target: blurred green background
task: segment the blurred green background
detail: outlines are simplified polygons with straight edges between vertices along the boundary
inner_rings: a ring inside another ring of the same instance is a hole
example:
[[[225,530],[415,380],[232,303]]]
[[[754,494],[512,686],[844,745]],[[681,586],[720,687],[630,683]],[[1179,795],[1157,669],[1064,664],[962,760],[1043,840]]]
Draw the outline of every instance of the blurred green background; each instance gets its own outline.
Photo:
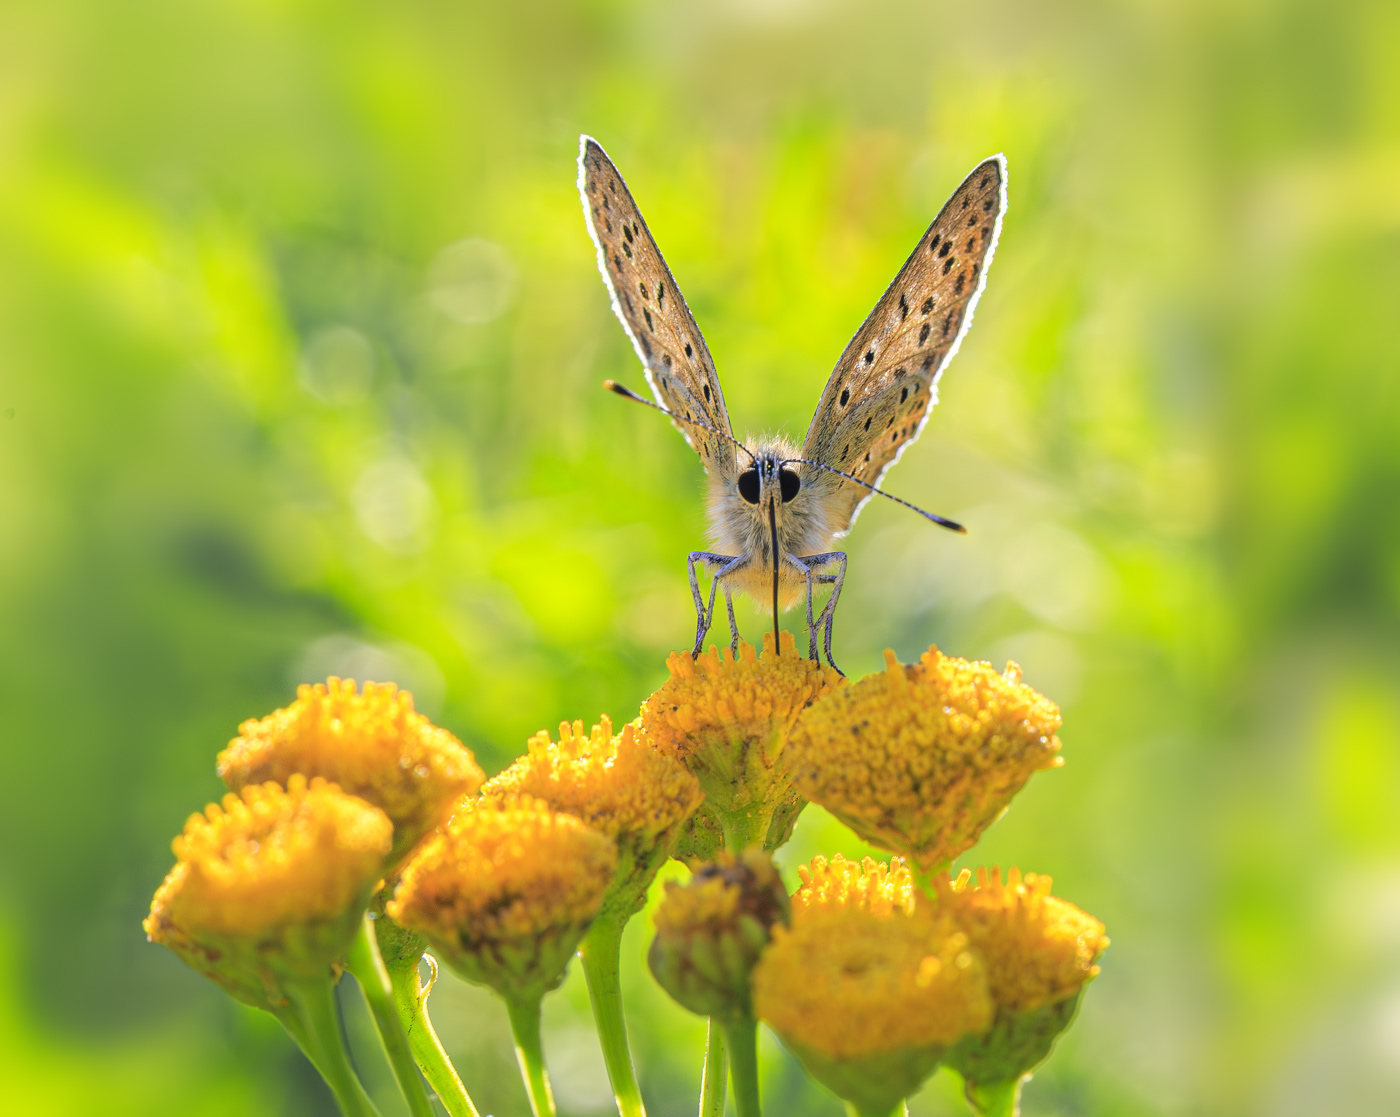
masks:
[[[924,437],[886,480],[891,490],[970,525],[959,539],[890,506],[869,506],[854,534],[835,650],[853,675],[876,668],[883,647],[1021,661],[1029,680],[1064,705],[1064,770],[1040,775],[967,860],[1035,868],[1107,924],[1114,943],[1077,1024],[1026,1094],[1026,1114],[1307,1114],[1400,1112],[1400,8],[1389,0],[910,3],[893,0],[593,0],[581,3],[2,0],[0,31],[0,1108],[15,1114],[329,1114],[329,1098],[282,1032],[145,942],[139,923],[185,815],[220,793],[212,758],[242,720],[288,702],[296,682],[335,673],[401,681],[493,771],[560,718],[631,717],[691,630],[682,555],[704,541],[702,470],[667,423],[602,392],[601,379],[642,380],[598,278],[574,187],[577,134],[596,134],[624,171],[710,342],[738,429],[801,432],[835,358],[946,196],[980,157],[1007,153],[1011,207],[985,297]],[[645,925],[635,920],[626,946],[627,992],[642,1084],[655,1117],[693,1112],[702,1033],[644,974]],[[525,1112],[501,1011],[480,992],[445,977],[434,1014],[485,1114]],[[547,1005],[546,1047],[566,1114],[606,1114],[610,1100],[578,973]],[[767,1036],[764,1087],[773,1115],[840,1113]],[[784,860],[860,846],[813,809]],[[912,1104],[917,1117],[965,1112],[945,1076]],[[346,997],[352,1038],[365,1023]]]

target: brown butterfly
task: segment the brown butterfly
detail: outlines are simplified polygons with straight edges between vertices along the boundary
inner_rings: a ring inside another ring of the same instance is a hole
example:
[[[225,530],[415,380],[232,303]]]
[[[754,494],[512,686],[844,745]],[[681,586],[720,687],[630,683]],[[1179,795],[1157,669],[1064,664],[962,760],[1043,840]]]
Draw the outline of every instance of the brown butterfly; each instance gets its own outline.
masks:
[[[831,663],[832,624],[846,569],[846,553],[831,550],[834,540],[846,535],[871,494],[886,495],[940,525],[962,533],[963,527],[877,489],[881,477],[920,433],[937,398],[938,379],[970,325],[998,239],[1006,206],[1006,162],[1000,154],[981,162],[957,188],[840,357],[826,385],[801,449],[779,438],[737,440],[733,434],[714,364],[684,299],[619,172],[596,140],[581,136],[578,183],[588,226],[614,309],[643,364],[656,404],[609,380],[609,389],[667,413],[700,456],[709,476],[708,504],[716,550],[689,553],[686,564],[698,619],[693,654],[698,654],[713,620],[716,591],[723,584],[733,647],[739,642],[732,601],[733,590],[772,595],[776,641],[779,612],[805,590],[810,657],[817,660],[817,631],[823,630],[826,659]],[[813,617],[813,586],[829,585],[832,591],[819,617]],[[713,579],[707,604],[697,581],[697,565],[711,569]]]

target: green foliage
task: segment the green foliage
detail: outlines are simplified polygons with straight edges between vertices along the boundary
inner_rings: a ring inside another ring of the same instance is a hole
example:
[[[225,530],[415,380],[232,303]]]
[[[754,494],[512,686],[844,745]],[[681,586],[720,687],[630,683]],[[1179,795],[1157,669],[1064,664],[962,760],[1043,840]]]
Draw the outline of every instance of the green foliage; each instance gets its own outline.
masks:
[[[220,793],[211,760],[242,720],[286,703],[295,682],[334,671],[403,682],[494,771],[561,718],[631,717],[691,625],[682,556],[704,540],[701,469],[666,423],[600,390],[607,375],[640,387],[641,375],[599,283],[573,183],[577,133],[595,134],[622,167],[711,344],[737,428],[802,431],[831,364],[945,197],[979,157],[1007,152],[1011,208],[986,295],[922,441],[887,478],[891,490],[969,525],[962,540],[891,507],[868,507],[855,531],[834,650],[855,676],[878,666],[883,647],[1022,661],[1026,679],[1065,706],[1064,770],[1033,783],[978,854],[1055,875],[1061,893],[1104,919],[1115,942],[1077,1024],[1026,1093],[1027,1113],[1383,1112],[1400,1105],[1395,911],[1400,900],[1400,298],[1400,18],[1393,3],[923,5],[912,0],[512,4],[12,0],[0,6],[0,842],[9,979],[0,998],[0,1107],[12,1112],[305,1113],[331,1104],[287,1042],[143,939],[138,925],[184,815]],[[640,919],[624,941],[624,985],[642,1089],[658,1115],[693,1106],[702,1035],[645,977]],[[520,1113],[525,1105],[496,1008],[446,977],[433,1016],[482,1112]],[[547,1008],[545,1041],[563,1113],[604,1113],[609,1099],[578,973]],[[774,1114],[840,1112],[766,1039],[764,1096]],[[855,846],[839,827],[808,811],[784,860]],[[916,1115],[964,1112],[939,1080],[910,1109]],[[752,639],[765,622],[746,605],[740,621]]]

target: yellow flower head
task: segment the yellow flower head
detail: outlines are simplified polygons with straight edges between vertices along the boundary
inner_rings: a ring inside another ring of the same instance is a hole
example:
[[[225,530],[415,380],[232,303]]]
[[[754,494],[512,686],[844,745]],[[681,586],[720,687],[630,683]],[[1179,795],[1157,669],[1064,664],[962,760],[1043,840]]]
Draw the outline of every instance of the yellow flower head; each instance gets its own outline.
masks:
[[[512,795],[527,794],[547,803],[552,809],[574,815],[594,829],[616,840],[619,851],[618,878],[606,904],[629,916],[644,903],[646,890],[670,851],[682,823],[704,799],[696,778],[674,759],[654,749],[636,722],[625,725],[617,736],[607,715],[585,735],[582,722],[561,723],[558,744],[543,730],[529,740],[526,754],[483,786],[482,797],[497,801]]]
[[[948,1053],[947,1062],[964,1077],[971,1097],[981,1085],[1016,1082],[1046,1058],[1054,1042],[1072,1020],[1085,984],[1098,973],[1097,956],[1108,944],[1102,924],[1073,905],[1050,895],[1051,878],[1020,873],[1013,867],[1003,884],[999,870],[979,870],[977,886],[970,886],[971,874],[966,870],[950,885],[944,880],[937,889],[943,909],[958,921],[986,966],[996,1015],[992,1028],[982,1035],[967,1037]]]
[[[497,802],[467,802],[417,850],[403,871],[401,883],[386,910],[403,927],[423,933],[452,967],[469,980],[493,987],[504,995],[541,994],[561,981],[568,961],[599,907],[613,879],[617,855],[614,842],[571,815],[554,811],[541,801],[522,795]]]
[[[814,700],[845,682],[837,671],[811,661],[797,652],[791,634],[784,632],[779,653],[767,635],[761,656],[748,643],[741,643],[738,657],[712,649],[693,660],[688,653],[673,653],[666,662],[671,677],[644,703],[641,720],[645,733],[660,751],[676,758],[696,775],[707,798],[705,808],[714,811],[727,830],[740,818],[750,841],[772,847],[785,839],[801,803],[792,789],[787,744],[797,719]]]
[[[698,1014],[725,1017],[751,1014],[749,974],[768,942],[773,926],[789,922],[791,910],[786,891],[769,855],[753,847],[740,855],[721,853],[717,861],[700,867],[684,885],[668,881],[665,896],[655,913],[656,936],[649,954],[649,964],[659,983],[683,1006]]]
[[[797,906],[791,930],[776,927],[771,944],[752,973],[756,1015],[770,1023],[813,1075],[844,1098],[875,1111],[889,1111],[899,1099],[913,1093],[935,1067],[947,1046],[989,1027],[993,1010],[980,962],[968,948],[968,939],[950,920],[923,906],[910,915],[899,909],[878,912],[859,903]],[[865,895],[885,906],[881,888],[870,888]],[[859,901],[859,891],[847,897]]]
[[[396,865],[428,831],[438,824],[459,796],[476,792],[485,777],[471,753],[453,735],[414,711],[412,696],[391,684],[366,683],[359,694],[354,681],[330,678],[326,684],[301,685],[296,702],[261,719],[251,719],[240,725],[240,733],[218,757],[218,774],[235,791],[249,784],[270,779],[285,783],[293,773],[325,777],[383,810],[394,823],[394,839],[389,862]]]
[[[785,1037],[836,1058],[849,1058],[897,1048],[951,1044],[966,1034],[984,1031],[993,1013],[982,965],[953,921],[924,906],[912,913],[889,908],[873,889],[874,909],[858,902],[845,905],[796,904],[791,930],[777,929],[753,976],[757,1012]]]
[[[896,911],[912,916],[916,895],[912,875],[904,861],[898,858],[888,865],[868,857],[858,864],[837,853],[830,861],[819,855],[808,865],[799,866],[797,870],[802,883],[792,897],[794,910],[799,918],[808,911],[859,909],[885,916]]]
[[[789,750],[798,792],[829,810],[869,843],[912,857],[924,870],[932,870],[971,847],[1035,770],[1058,766],[1060,713],[1054,704],[1020,681],[1019,668],[1012,664],[1000,675],[988,664],[947,657],[932,647],[916,665],[901,667],[892,652],[886,652],[886,669],[823,697],[800,719]]]
[[[1100,972],[1095,960],[1108,944],[1104,924],[1070,903],[1051,895],[1052,878],[1011,868],[1004,883],[999,869],[980,868],[975,886],[969,870],[964,870],[947,891],[947,905],[987,968],[989,987],[997,1007],[1021,1014],[1072,995]]]
[[[292,775],[285,790],[275,783],[252,785],[191,817],[172,845],[178,861],[156,893],[144,925],[150,940],[168,946],[192,966],[219,982],[241,1000],[264,1007],[280,1003],[276,975],[325,972],[352,938],[392,842],[392,824],[382,811],[324,780]]]

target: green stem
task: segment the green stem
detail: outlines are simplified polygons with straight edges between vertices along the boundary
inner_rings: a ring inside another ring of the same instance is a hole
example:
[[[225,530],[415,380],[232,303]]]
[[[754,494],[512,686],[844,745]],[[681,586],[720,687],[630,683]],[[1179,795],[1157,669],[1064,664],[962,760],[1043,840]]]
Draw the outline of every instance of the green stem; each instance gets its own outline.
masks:
[[[437,962],[429,955],[422,955],[432,969],[432,975],[427,986],[421,986],[417,960],[411,966],[395,967],[389,971],[395,1001],[414,1059],[450,1117],[480,1117],[436,1034],[427,1011],[427,999],[437,975]]]
[[[412,1117],[434,1117],[432,1105],[413,1057],[406,1032],[395,1003],[392,984],[377,945],[373,922],[367,913],[346,957],[347,965],[358,981],[375,1022],[376,1028],[397,1082],[408,1103]]]
[[[729,1051],[730,1071],[737,1117],[761,1117],[757,1056],[757,1021],[751,1016],[746,1016],[725,1023],[726,1045]]]
[[[600,917],[593,923],[579,950],[604,1058],[620,1117],[645,1117],[645,1110],[636,1079],[628,1044],[625,1019],[622,1008],[620,982],[620,947],[626,918],[609,914]]]
[[[926,895],[932,895],[934,891],[932,882],[937,877],[947,872],[951,864],[951,860],[945,860],[932,865],[926,869],[921,867],[917,859],[908,858],[907,862],[915,887]]]
[[[534,1117],[557,1117],[551,1087],[544,1063],[541,1040],[541,997],[507,997],[506,1002],[518,1060]]]
[[[714,1018],[709,1018],[707,1043],[702,1076],[699,1117],[724,1117],[727,1077],[727,1061],[723,1030]]]
[[[845,1106],[848,1117],[908,1117],[907,1103],[901,1099],[891,1110],[862,1108],[852,1102],[846,1101]]]
[[[724,812],[716,811],[721,823],[724,849],[728,852],[737,855],[742,853],[751,846],[762,846],[771,822],[772,812],[755,810],[752,814],[741,810],[733,812]]]
[[[965,1084],[965,1093],[973,1111],[981,1117],[1018,1117],[1020,1110],[1020,1094],[1024,1078],[994,1083],[974,1083],[968,1080]]]
[[[334,990],[328,976],[303,983],[286,985],[288,1004],[284,1010],[284,1025],[322,1075],[333,1092],[343,1117],[380,1117],[379,1112],[355,1075],[343,1043],[334,1005]]]

